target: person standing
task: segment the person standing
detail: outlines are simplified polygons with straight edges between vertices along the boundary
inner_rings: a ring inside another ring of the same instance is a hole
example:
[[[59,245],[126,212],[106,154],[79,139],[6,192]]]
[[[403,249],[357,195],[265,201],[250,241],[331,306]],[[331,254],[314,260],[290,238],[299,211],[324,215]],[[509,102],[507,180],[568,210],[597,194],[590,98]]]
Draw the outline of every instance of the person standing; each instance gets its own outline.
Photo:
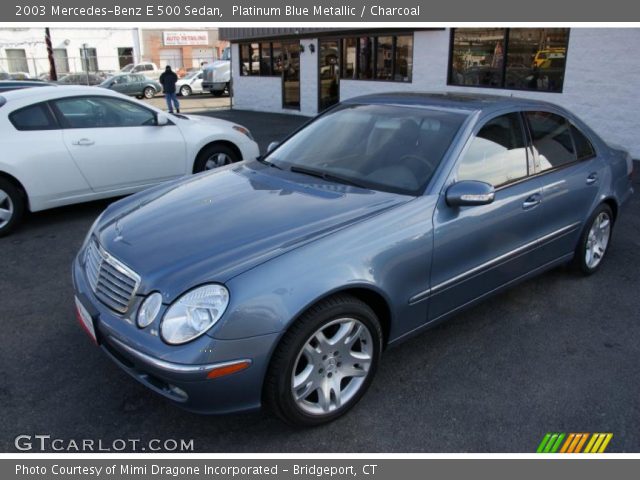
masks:
[[[167,65],[164,72],[160,75],[159,82],[162,84],[169,113],[173,113],[175,106],[176,113],[180,113],[180,105],[177,98],[176,87],[176,82],[178,81],[178,77],[176,73],[172,71],[171,67]]]

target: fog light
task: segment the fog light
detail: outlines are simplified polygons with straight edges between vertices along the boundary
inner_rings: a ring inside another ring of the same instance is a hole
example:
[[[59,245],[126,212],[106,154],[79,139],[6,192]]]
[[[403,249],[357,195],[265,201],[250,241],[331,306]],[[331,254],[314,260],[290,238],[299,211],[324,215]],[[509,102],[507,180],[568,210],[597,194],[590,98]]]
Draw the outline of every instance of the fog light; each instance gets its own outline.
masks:
[[[138,311],[137,319],[137,323],[140,328],[144,328],[151,324],[154,321],[158,314],[162,305],[162,295],[158,292],[154,292],[144,300]]]

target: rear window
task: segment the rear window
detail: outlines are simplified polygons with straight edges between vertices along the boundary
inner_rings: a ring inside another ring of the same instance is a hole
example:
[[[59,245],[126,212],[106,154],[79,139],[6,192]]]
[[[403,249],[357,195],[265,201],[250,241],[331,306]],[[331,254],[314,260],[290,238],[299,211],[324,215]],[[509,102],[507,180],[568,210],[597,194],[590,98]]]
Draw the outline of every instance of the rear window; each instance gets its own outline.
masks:
[[[55,121],[49,110],[45,104],[37,104],[22,108],[13,112],[9,115],[9,119],[16,129],[21,131],[44,130],[48,130],[57,128]]]
[[[595,150],[593,146],[586,136],[579,131],[575,126],[571,125],[571,132],[573,137],[577,155],[578,160],[585,160],[591,158],[595,155]]]
[[[536,163],[536,170],[539,172],[554,169],[575,162],[577,158],[574,149],[568,123],[564,117],[548,112],[526,112],[525,115],[529,124],[533,147],[537,154]]]

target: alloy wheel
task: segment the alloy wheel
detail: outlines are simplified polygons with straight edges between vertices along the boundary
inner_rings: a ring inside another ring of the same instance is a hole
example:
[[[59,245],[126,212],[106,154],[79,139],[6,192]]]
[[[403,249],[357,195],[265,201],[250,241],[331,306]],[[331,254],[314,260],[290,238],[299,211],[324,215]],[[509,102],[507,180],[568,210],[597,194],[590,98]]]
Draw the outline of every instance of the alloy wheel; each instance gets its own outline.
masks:
[[[592,269],[598,266],[604,256],[609,243],[611,230],[611,218],[607,212],[603,211],[598,214],[594,220],[587,236],[585,252],[585,262],[588,267]]]
[[[13,202],[10,197],[5,191],[0,189],[0,228],[2,228],[10,222],[14,214],[15,208]]]
[[[360,321],[353,318],[342,318],[332,321],[321,327],[308,338],[297,357],[291,377],[291,393],[297,406],[307,414],[316,416],[331,413],[350,401],[362,387],[369,373],[372,362],[374,345],[371,331]]]
[[[233,160],[227,154],[220,152],[212,154],[205,163],[204,170],[209,170],[233,163]]]

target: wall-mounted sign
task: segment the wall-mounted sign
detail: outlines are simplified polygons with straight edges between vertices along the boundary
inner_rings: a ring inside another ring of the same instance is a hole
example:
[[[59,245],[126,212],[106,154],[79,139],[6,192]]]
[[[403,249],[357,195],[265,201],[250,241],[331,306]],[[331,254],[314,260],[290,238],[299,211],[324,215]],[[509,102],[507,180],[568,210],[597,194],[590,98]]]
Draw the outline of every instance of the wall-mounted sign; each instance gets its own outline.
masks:
[[[164,46],[207,45],[209,44],[208,31],[165,31],[163,34],[163,40]]]

